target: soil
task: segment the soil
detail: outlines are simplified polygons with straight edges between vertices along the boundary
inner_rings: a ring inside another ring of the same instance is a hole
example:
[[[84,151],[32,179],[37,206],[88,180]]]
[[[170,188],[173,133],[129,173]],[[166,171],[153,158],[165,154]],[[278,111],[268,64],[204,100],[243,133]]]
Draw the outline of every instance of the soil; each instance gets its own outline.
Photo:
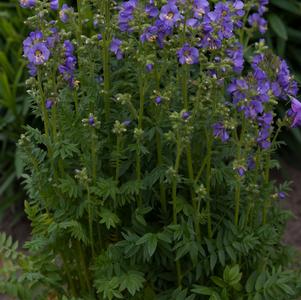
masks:
[[[293,212],[294,216],[291,220],[289,220],[284,238],[284,242],[294,247],[301,252],[301,183],[301,171],[286,163],[282,161],[281,165],[281,169],[278,171],[273,173],[272,177],[276,180],[280,182],[287,181],[292,181],[292,190],[285,201],[284,199],[282,203],[283,207]],[[30,236],[30,227],[29,223],[26,219],[25,216],[21,217],[17,223],[11,226],[11,221],[15,213],[11,210],[0,224],[0,232],[5,232],[9,234],[22,245]],[[14,300],[3,295],[0,295],[0,300]]]

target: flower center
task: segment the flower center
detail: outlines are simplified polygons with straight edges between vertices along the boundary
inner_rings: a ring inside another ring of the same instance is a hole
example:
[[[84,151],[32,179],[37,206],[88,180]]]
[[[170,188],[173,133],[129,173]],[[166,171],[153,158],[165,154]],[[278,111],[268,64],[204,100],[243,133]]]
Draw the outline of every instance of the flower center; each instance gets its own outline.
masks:
[[[195,10],[198,16],[203,16],[205,12],[203,8],[196,8],[196,10]]]
[[[166,17],[168,20],[172,20],[174,16],[174,13],[173,12],[169,12],[166,16]]]
[[[185,62],[188,64],[192,64],[193,63],[193,59],[192,59],[190,51],[189,52],[188,50],[184,52]]]
[[[148,41],[152,42],[156,41],[157,37],[156,35],[151,35],[148,39]]]
[[[35,56],[38,63],[39,62],[40,63],[44,61],[45,58],[43,54],[40,50],[36,50],[35,52]]]

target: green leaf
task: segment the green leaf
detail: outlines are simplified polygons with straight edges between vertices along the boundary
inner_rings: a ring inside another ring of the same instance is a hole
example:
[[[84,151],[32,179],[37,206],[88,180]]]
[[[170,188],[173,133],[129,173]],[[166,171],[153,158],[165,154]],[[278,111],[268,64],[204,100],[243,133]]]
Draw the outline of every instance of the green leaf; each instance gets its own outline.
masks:
[[[218,295],[220,294],[218,294],[215,292],[214,292],[209,299],[210,300],[221,300],[221,297]]]
[[[253,292],[255,288],[255,284],[257,277],[257,273],[256,271],[251,274],[251,275],[248,279],[245,287],[247,292],[249,293]]]
[[[223,280],[222,278],[216,276],[212,276],[210,279],[218,286],[222,288],[228,287],[227,286],[227,285]]]
[[[122,291],[126,289],[133,297],[135,295],[137,291],[141,290],[143,287],[143,283],[145,282],[144,275],[143,273],[136,271],[129,271],[120,278],[120,286],[119,290]]]
[[[224,250],[218,250],[218,254],[219,260],[222,266],[225,266],[225,254]]]
[[[216,253],[212,253],[210,256],[210,267],[213,272],[215,266],[217,262],[217,257]]]
[[[301,12],[300,5],[295,5],[296,4],[287,0],[271,0],[271,4],[272,4],[280,8],[296,15],[301,15]],[[295,3],[297,4],[297,2]]]
[[[194,285],[194,287],[191,291],[196,294],[206,295],[210,296],[215,292],[212,288],[204,286]]]
[[[280,17],[279,17],[275,14],[270,14],[269,17],[269,22],[272,28],[276,35],[285,40],[289,39],[288,38],[288,36],[285,24],[283,22]]]
[[[256,281],[255,287],[256,291],[260,291],[263,287],[265,283],[266,279],[266,277],[265,273],[261,273],[258,277]]]
[[[147,251],[149,255],[149,257],[152,257],[157,247],[158,239],[156,234],[151,233],[147,233],[139,239],[136,243],[138,245],[145,244]]]
[[[101,217],[100,223],[106,225],[107,229],[110,229],[111,227],[116,228],[120,221],[119,217],[114,213],[109,210],[110,209],[102,208],[100,213],[99,214],[100,218]]]

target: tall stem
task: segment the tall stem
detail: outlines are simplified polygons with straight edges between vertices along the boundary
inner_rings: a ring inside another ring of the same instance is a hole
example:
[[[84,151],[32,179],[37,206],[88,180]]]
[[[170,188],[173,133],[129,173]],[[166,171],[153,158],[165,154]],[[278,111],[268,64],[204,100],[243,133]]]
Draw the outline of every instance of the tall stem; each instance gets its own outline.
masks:
[[[93,219],[92,206],[90,196],[90,189],[88,185],[86,187],[87,191],[88,203],[88,210],[89,234],[91,246],[92,258],[95,258],[94,238],[93,233]]]
[[[241,183],[238,179],[237,181],[235,191],[235,203],[234,222],[237,227],[239,220],[240,203],[241,187]],[[237,137],[238,146],[237,153],[237,157],[238,161],[240,161],[242,156],[242,145],[244,141],[244,136],[246,124],[246,121],[244,116],[242,113],[242,128],[241,133],[239,138]]]
[[[191,187],[190,188],[190,192],[192,201],[192,205],[194,209],[195,212],[199,212],[195,210],[197,210],[197,202],[196,198],[195,193],[192,187],[192,183],[194,182],[194,176],[193,163],[192,156],[191,145],[189,142],[186,148],[186,154],[187,164],[188,176],[190,180]],[[188,89],[188,84],[189,72],[188,65],[184,65],[183,67],[182,88],[182,92],[184,108],[187,112],[189,108]],[[196,233],[199,240],[200,238],[200,227],[197,219],[195,216],[194,221],[194,222]]]
[[[163,165],[163,157],[162,152],[163,150],[161,141],[161,137],[159,132],[157,129],[156,134],[156,138],[157,156],[157,164],[159,167]],[[160,200],[162,209],[164,213],[167,211],[166,195],[165,188],[163,183],[160,183]]]
[[[77,296],[75,287],[74,283],[72,279],[71,273],[69,269],[69,264],[63,252],[60,253],[63,263],[63,267],[66,273],[68,281],[72,296]]]
[[[264,181],[266,185],[269,183],[270,175],[270,167],[271,157],[271,153],[269,150],[266,154],[266,162],[264,172]],[[267,220],[267,211],[269,207],[270,203],[270,198],[266,198],[268,199],[265,199],[263,209],[263,213],[262,211],[263,218],[262,220],[263,224],[266,224]],[[272,150],[275,145],[276,140],[277,141],[278,136],[280,133],[282,126],[280,125],[277,130],[275,134],[271,143],[271,148]]]
[[[161,135],[157,128],[156,133],[156,138],[157,158],[157,164],[159,167],[163,165],[163,155],[162,153],[163,151],[161,139]],[[160,197],[161,207],[164,213],[166,213],[167,209],[166,196],[166,191],[163,183],[160,183],[159,188],[160,186]],[[156,85],[158,92],[160,89],[160,75],[158,71],[158,62],[156,65],[154,74],[155,74]],[[159,121],[161,118],[161,113],[159,116]]]
[[[77,239],[76,243],[77,245],[77,249],[81,266],[82,270],[81,270],[82,272],[80,273],[83,273],[86,284],[87,287],[91,295],[92,291],[92,288],[90,282],[88,269],[86,264],[85,257],[83,252],[82,247],[79,241]]]
[[[91,145],[92,166],[92,179],[94,184],[96,182],[97,174],[97,158],[96,141],[96,135],[95,128],[92,128]]]
[[[173,224],[176,225],[177,225],[177,176],[180,162],[181,152],[181,147],[178,135],[177,133],[177,145],[176,160],[174,169],[175,173],[172,185],[172,192],[173,212]],[[179,260],[177,260],[176,263],[177,276],[178,284],[179,288],[181,285],[182,278],[181,269],[181,265]]]
[[[212,238],[212,229],[211,210],[210,198],[211,186],[211,170],[212,150],[212,145],[213,141],[212,138],[211,133],[207,133],[207,155],[208,159],[207,160],[206,177],[206,181],[207,201],[206,206],[208,217],[207,223],[208,237],[211,238]]]
[[[105,27],[105,31],[103,35],[103,54],[102,52],[103,60],[103,64],[104,86],[104,99],[105,115],[105,119],[107,123],[110,117],[110,61],[109,48],[110,38],[108,29],[110,28],[110,5],[109,0],[104,0],[103,3],[104,7]]]
[[[145,98],[144,83],[145,85],[144,80],[142,72],[138,72],[140,73],[139,80],[139,94],[140,102],[138,120],[138,130],[142,130],[143,123],[144,107]],[[137,144],[136,161],[136,177],[138,181],[141,181],[141,156],[140,145],[141,141],[139,136],[138,146]],[[139,190],[138,201],[139,208],[142,204],[142,196],[140,191]]]
[[[119,181],[120,165],[120,140],[121,138],[119,134],[117,134],[116,149],[117,156],[116,159],[116,167],[115,178],[117,182]]]

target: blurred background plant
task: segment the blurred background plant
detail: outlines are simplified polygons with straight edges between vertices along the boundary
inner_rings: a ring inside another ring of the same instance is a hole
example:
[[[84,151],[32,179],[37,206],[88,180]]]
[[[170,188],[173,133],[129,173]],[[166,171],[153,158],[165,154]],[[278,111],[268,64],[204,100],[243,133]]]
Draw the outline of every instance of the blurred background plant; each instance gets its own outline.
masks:
[[[24,123],[29,123],[28,108],[29,110],[30,100],[26,94],[25,87],[26,64],[22,58],[22,42],[27,32],[26,26],[24,26],[25,14],[20,8],[17,0],[8,0],[4,1],[0,1],[0,223],[9,210],[13,213],[13,218],[9,218],[11,226],[18,221],[22,213],[22,209],[15,209],[22,204],[24,199],[24,193],[22,188],[18,179],[22,172],[22,163],[16,150],[16,142],[22,132]]]
[[[268,45],[273,49],[276,54],[286,59],[299,84],[301,83],[301,25],[300,21],[301,15],[301,0],[270,0],[268,19],[269,23],[268,25],[269,29],[266,35]],[[285,141],[288,147],[283,147],[282,146],[280,156],[291,163],[293,162],[295,167],[301,169],[301,130],[297,128],[284,131],[280,139]],[[285,108],[283,105],[281,114],[285,114]]]

